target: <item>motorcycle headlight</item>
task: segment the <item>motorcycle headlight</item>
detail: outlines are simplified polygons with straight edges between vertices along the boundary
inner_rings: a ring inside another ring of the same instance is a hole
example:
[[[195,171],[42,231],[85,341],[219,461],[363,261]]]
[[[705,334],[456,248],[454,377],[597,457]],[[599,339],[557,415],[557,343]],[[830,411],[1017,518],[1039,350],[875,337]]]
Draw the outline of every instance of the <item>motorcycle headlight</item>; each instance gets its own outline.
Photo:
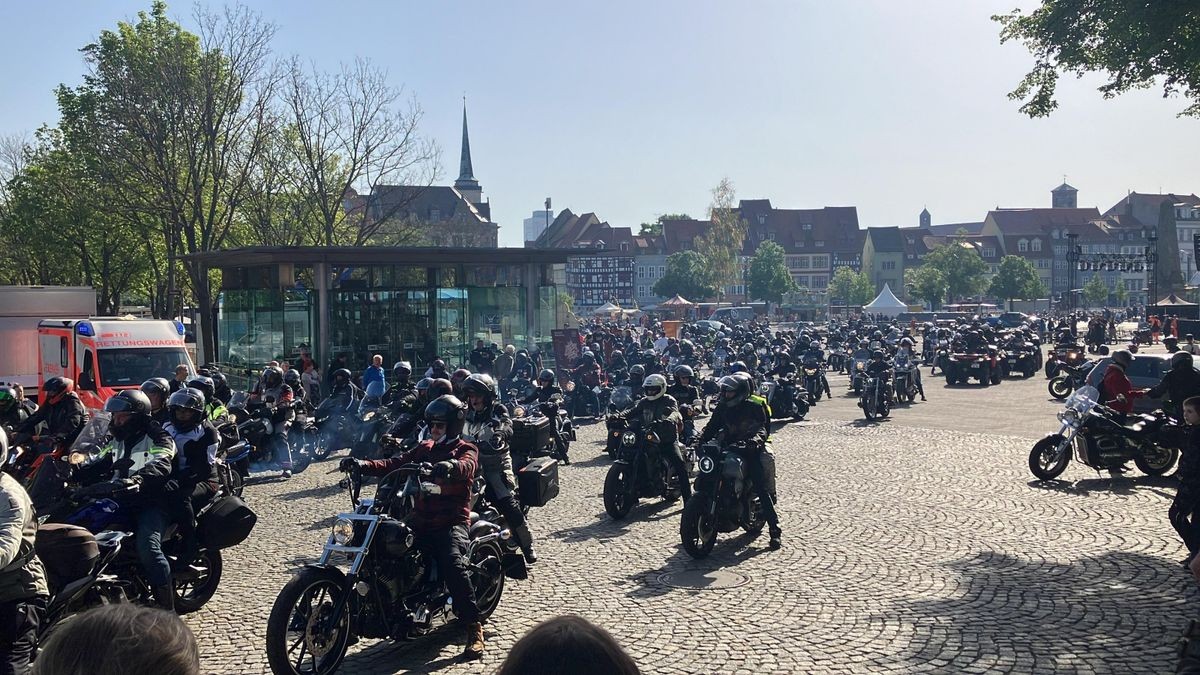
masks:
[[[353,522],[350,519],[340,518],[335,521],[332,527],[332,535],[335,543],[341,546],[345,546],[352,542],[355,535]]]
[[[865,369],[865,364],[861,362],[860,362],[856,364],[856,370],[860,370],[860,371]]]
[[[621,440],[622,444],[627,445],[633,445],[636,443],[637,439],[636,433],[632,431],[626,431],[621,435]]]
[[[699,471],[702,473],[712,473],[715,469],[715,462],[710,456],[704,456],[699,461]]]
[[[660,438],[656,432],[650,431],[652,432],[647,433],[646,438],[647,441],[653,444],[657,444],[660,442]]]
[[[1061,422],[1072,425],[1077,424],[1080,418],[1080,414],[1079,411],[1073,408],[1067,408],[1059,413],[1058,418]]]
[[[513,413],[513,417],[517,418],[524,417],[526,410],[522,407],[519,406],[514,408]]]

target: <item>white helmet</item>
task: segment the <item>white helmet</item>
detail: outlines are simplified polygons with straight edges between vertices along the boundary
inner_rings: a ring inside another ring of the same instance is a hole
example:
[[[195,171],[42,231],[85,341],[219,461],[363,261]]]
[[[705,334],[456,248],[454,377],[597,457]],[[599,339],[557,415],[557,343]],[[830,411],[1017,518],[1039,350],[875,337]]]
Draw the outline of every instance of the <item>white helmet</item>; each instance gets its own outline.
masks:
[[[644,379],[642,385],[642,389],[646,399],[651,400],[656,400],[660,398],[665,394],[667,386],[666,378],[660,374],[651,374]]]

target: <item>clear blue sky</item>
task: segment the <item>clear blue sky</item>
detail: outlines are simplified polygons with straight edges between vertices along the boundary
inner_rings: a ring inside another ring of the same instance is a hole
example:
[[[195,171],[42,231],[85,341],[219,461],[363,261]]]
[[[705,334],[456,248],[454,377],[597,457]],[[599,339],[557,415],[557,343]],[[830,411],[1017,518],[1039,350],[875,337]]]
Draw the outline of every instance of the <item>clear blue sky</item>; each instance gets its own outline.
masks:
[[[993,206],[1049,206],[1049,193],[1064,177],[1080,191],[1080,204],[1106,208],[1130,191],[1200,192],[1200,162],[1195,158],[1200,121],[1174,117],[1184,104],[1148,90],[1105,102],[1095,90],[1098,79],[1066,80],[1060,88],[1060,109],[1049,120],[1028,120],[1005,97],[1033,61],[1019,45],[1000,45],[990,15],[1029,0],[910,0],[713,2],[706,0],[575,2],[346,2],[273,0],[248,3],[280,28],[274,46],[279,55],[299,54],[330,70],[359,55],[371,58],[416,96],[425,111],[424,132],[441,143],[447,180],[457,175],[461,96],[467,94],[475,171],[501,225],[501,245],[521,245],[521,221],[551,195],[556,210],[594,211],[615,225],[634,225],[668,211],[703,216],[710,190],[724,175],[732,179],[741,198],[769,198],[781,208],[857,205],[863,226],[916,224],[918,212],[927,205],[936,223],[980,220]],[[83,66],[77,49],[151,2],[44,1],[3,3],[0,15],[6,38],[0,42],[0,134],[29,131],[57,118],[51,89],[79,81]],[[189,26],[192,4],[175,3],[171,14]]]

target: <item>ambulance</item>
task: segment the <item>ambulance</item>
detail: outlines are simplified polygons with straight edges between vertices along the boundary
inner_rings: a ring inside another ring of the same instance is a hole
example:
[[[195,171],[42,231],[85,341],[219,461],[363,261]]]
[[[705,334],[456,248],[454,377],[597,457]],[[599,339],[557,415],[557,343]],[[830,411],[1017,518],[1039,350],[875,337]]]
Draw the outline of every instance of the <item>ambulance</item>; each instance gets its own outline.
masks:
[[[121,390],[138,388],[146,380],[152,377],[172,378],[178,365],[186,365],[190,374],[196,371],[185,346],[185,332],[183,324],[177,321],[111,317],[94,317],[86,319],[44,319],[38,324],[39,372],[39,389],[47,379],[58,376],[72,378],[75,382],[77,392],[88,409],[100,409],[108,399]]]

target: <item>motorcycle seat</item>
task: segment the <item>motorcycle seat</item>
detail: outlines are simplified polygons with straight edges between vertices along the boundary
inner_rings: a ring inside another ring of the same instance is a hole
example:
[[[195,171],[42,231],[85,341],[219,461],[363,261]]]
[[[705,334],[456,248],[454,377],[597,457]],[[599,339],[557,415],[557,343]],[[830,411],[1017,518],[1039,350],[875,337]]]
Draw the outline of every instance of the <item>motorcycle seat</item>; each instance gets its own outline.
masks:
[[[480,514],[474,511],[471,511],[470,516],[470,520],[469,522],[471,526],[478,522],[481,518]]]

